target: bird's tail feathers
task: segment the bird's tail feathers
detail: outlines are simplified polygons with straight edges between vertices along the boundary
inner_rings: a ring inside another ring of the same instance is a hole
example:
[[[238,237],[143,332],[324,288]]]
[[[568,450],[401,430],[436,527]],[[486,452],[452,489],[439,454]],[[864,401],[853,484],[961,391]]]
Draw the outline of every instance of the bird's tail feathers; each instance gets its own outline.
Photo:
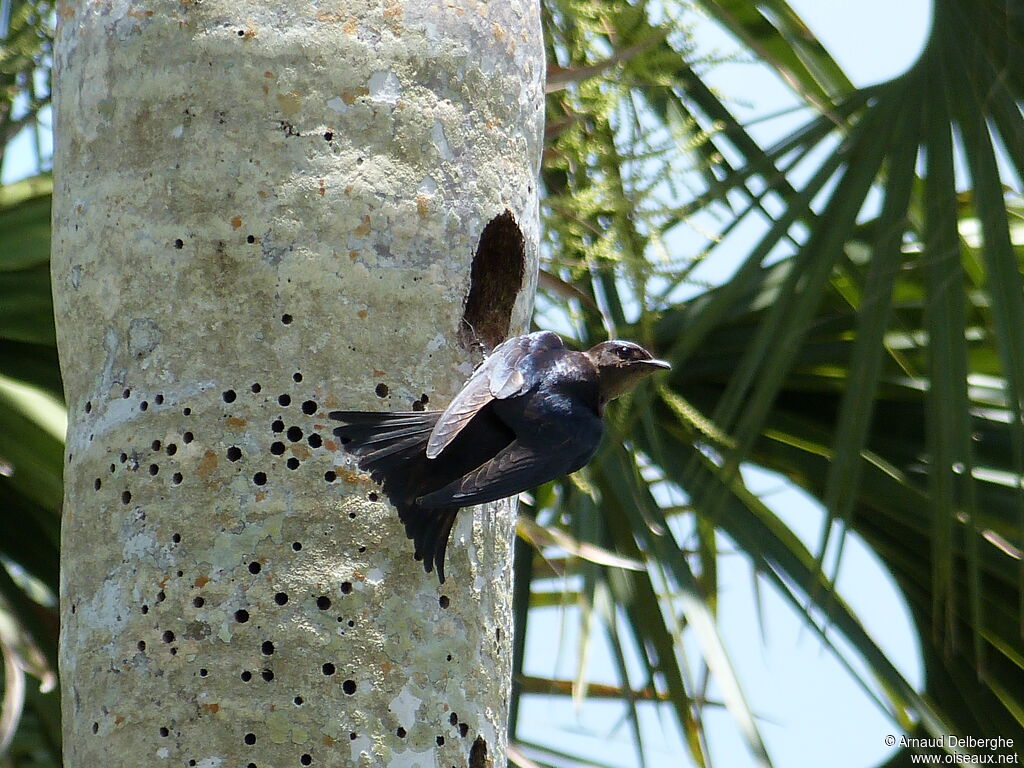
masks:
[[[384,492],[395,507],[405,527],[407,537],[414,541],[416,559],[422,559],[427,573],[437,568],[439,582],[444,583],[444,560],[448,541],[459,507],[424,509],[415,500],[436,469],[425,455],[426,444],[441,412],[436,411],[387,412],[334,411],[328,415],[342,424],[333,430],[346,451],[358,457],[358,466],[382,486]]]
[[[359,458],[358,464],[360,468],[370,473],[374,480],[392,488],[384,488],[390,496],[402,486],[408,486],[409,482],[402,482],[399,474],[406,474],[418,464],[425,462],[425,445],[440,413],[431,411],[415,412],[384,412],[334,411],[329,414],[332,419],[342,422],[341,426],[334,429],[334,433],[340,440],[344,449]],[[413,501],[415,497],[408,497],[407,501]]]
[[[436,567],[440,584],[445,582],[444,565],[446,550],[459,507],[449,507],[433,509],[425,509],[415,505],[411,507],[398,507],[399,516],[404,524],[407,537],[414,542],[416,559],[423,561],[425,570],[429,573]]]

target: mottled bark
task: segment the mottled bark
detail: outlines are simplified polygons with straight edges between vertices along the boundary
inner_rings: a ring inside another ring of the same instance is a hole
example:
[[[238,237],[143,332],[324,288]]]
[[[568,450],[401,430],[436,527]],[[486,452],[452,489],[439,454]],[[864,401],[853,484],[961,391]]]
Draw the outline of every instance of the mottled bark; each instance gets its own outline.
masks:
[[[474,341],[522,331],[530,311],[537,257],[536,173],[541,146],[543,57],[536,0],[291,3],[156,2],[64,4],[56,53],[56,132],[53,275],[60,350],[70,414],[63,535],[61,666],[67,766],[465,766],[472,753],[502,763],[510,682],[512,502],[463,512],[454,532],[443,590],[417,563],[391,508],[331,439],[330,408],[399,409],[443,406],[472,368]],[[472,275],[475,310],[464,321]]]

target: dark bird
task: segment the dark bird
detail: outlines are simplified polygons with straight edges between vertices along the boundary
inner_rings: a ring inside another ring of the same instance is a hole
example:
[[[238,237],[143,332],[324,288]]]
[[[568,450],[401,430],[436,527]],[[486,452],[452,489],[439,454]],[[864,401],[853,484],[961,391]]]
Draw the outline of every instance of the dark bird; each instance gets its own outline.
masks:
[[[358,467],[369,472],[393,504],[428,573],[436,565],[439,581],[443,584],[445,552],[458,509],[505,498],[580,469],[594,456],[603,433],[602,415],[606,404],[652,373],[671,367],[635,343],[616,340],[603,342],[582,353],[566,348],[558,334],[543,331],[507,339],[484,361],[444,411],[379,412],[333,411],[329,417],[343,423],[333,431],[345,450],[359,458]]]

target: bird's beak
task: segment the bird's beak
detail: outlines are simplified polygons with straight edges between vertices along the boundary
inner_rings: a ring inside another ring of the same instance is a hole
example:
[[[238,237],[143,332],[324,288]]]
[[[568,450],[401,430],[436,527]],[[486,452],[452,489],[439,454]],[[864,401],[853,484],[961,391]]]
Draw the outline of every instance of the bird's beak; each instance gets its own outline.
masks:
[[[656,359],[647,359],[645,360],[635,361],[641,363],[660,369],[671,369],[671,365],[667,361]]]

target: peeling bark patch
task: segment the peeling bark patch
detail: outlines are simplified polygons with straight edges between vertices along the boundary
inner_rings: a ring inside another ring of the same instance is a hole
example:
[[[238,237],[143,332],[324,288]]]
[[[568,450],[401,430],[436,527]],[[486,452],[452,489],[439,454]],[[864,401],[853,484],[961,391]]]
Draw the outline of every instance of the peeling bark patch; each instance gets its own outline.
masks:
[[[518,294],[522,287],[525,273],[525,240],[511,212],[507,209],[487,224],[482,232],[472,265],[470,288],[463,315],[462,344],[468,347],[482,345],[490,351],[508,336],[512,311]]]

